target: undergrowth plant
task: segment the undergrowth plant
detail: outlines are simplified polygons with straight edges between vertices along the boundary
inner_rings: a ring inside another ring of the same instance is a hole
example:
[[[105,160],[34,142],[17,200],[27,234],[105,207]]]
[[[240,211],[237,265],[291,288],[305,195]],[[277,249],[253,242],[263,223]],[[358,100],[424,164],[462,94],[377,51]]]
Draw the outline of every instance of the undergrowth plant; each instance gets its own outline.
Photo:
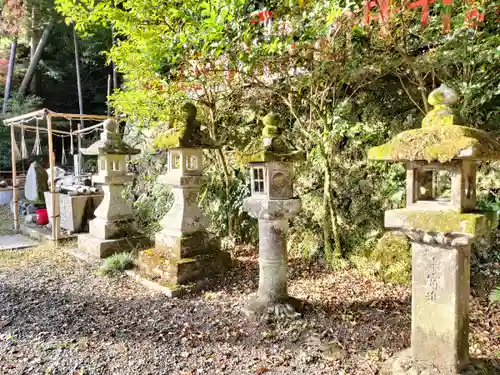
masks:
[[[99,275],[106,276],[115,276],[125,271],[134,267],[134,262],[135,258],[132,252],[123,252],[121,253],[116,253],[105,259],[102,263],[97,272]]]

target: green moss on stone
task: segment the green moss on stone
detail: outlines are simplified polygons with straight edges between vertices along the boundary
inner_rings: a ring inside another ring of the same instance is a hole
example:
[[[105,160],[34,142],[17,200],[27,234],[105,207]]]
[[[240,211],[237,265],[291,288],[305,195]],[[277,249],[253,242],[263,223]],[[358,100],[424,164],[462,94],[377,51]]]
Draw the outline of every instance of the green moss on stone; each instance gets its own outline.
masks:
[[[460,213],[449,211],[416,211],[405,214],[406,227],[419,229],[431,232],[439,232],[444,233],[451,232],[467,234],[472,237],[479,236],[483,234],[490,229],[493,224],[493,217],[487,213]]]
[[[159,282],[159,285],[173,291],[182,289],[181,288],[181,285],[167,282],[166,281],[163,281]]]
[[[474,159],[500,159],[500,144],[485,132],[477,129],[461,126],[454,126],[434,126],[410,130],[400,133],[389,142],[377,147],[371,148],[368,152],[368,158],[375,160],[391,160],[400,161],[407,160],[411,161],[418,160],[425,160],[429,162],[438,161],[442,163],[447,162],[456,157],[462,150],[471,149],[472,153],[465,158]]]

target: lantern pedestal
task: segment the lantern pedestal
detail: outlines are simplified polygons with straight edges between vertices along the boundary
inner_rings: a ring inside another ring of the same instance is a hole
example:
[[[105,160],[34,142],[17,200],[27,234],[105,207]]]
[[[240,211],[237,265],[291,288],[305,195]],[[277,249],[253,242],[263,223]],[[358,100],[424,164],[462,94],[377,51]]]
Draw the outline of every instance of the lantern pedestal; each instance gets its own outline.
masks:
[[[202,161],[202,148],[176,148],[169,150],[169,171],[158,178],[158,181],[171,187],[174,200],[172,207],[161,221],[162,229],[155,237],[155,247],[139,252],[138,265],[143,275],[172,290],[189,289],[190,285],[200,284],[206,278],[227,269],[230,263],[230,258],[229,254],[220,250],[220,242],[217,238],[213,238],[206,230],[206,221],[198,205],[199,190],[203,181],[201,165]]]
[[[94,212],[95,218],[89,222],[89,234],[78,235],[78,248],[93,257],[104,258],[118,252],[134,250],[146,246],[149,242],[146,237],[138,235],[131,205],[121,196],[126,184],[132,181],[134,177],[127,173],[126,160],[127,155],[139,154],[140,150],[133,148],[122,142],[119,130],[119,125],[116,121],[109,119],[104,122],[104,130],[101,135],[101,139],[92,144],[89,148],[82,150],[82,154],[98,156],[98,174],[93,177],[93,182],[101,183],[104,196],[101,203]]]
[[[288,219],[298,213],[301,207],[301,199],[274,199],[252,197],[245,200],[244,209],[251,216],[258,219],[259,229],[259,287],[256,295],[251,297],[247,305],[242,310],[248,316],[261,316],[265,314],[272,314],[279,318],[284,317],[292,318],[300,315],[296,312],[300,308],[301,302],[287,295],[287,257],[286,234],[288,227]]]
[[[467,366],[469,361],[468,350],[469,325],[468,320],[468,306],[470,278],[470,260],[471,246],[474,239],[486,235],[496,223],[495,215],[466,214],[449,211],[430,211],[410,209],[399,209],[385,212],[385,227],[400,230],[408,236],[412,243],[412,311],[411,348],[400,353],[386,363],[382,374],[433,374],[456,375]]]
[[[469,323],[468,318],[468,306],[470,278],[470,256],[472,243],[488,237],[491,230],[498,225],[496,214],[476,212],[476,177],[477,161],[500,160],[500,143],[483,131],[460,125],[451,106],[458,102],[458,94],[444,84],[429,94],[428,101],[434,107],[422,120],[422,128],[405,131],[386,143],[368,150],[368,158],[375,160],[389,160],[406,162],[406,209],[386,211],[385,226],[389,229],[403,231],[412,242],[412,317],[411,348],[397,355],[386,364],[381,373],[400,375],[455,375],[469,365],[468,344]]]
[[[146,237],[138,235],[133,213],[130,204],[124,200],[121,194],[126,183],[132,180],[131,176],[124,175],[117,177],[101,179],[97,177],[94,181],[106,183],[102,188],[104,195],[102,202],[94,212],[95,218],[89,222],[89,233],[83,234],[78,236],[78,248],[97,258],[105,258],[117,252],[129,251],[149,245],[149,241]]]

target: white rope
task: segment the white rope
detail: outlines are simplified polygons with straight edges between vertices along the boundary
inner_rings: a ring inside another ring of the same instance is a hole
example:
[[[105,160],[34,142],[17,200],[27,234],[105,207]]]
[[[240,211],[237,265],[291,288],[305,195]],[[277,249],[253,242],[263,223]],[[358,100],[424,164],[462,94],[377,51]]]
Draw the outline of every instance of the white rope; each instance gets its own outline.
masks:
[[[28,153],[25,138],[25,132],[24,128],[21,128],[21,151],[20,153],[21,159],[27,159],[28,157]]]
[[[73,134],[72,125],[72,121],[71,119],[69,120],[70,124],[70,155],[74,155],[74,149]]]
[[[36,132],[34,145],[32,153],[34,155],[40,155],[41,153],[40,135],[39,128],[39,120],[40,119],[36,118]]]
[[[19,151],[15,137],[15,133],[14,132],[13,139],[13,151],[15,155],[16,160],[22,160],[21,155]]]
[[[26,124],[32,121],[33,120],[37,120],[38,123],[38,120],[43,120],[44,118],[44,116],[34,116],[30,118],[29,118],[14,122],[9,123],[9,126],[14,126],[19,125]]]
[[[62,150],[61,163],[62,165],[66,165],[67,164],[66,155],[65,146],[64,137],[61,137],[62,145]]]

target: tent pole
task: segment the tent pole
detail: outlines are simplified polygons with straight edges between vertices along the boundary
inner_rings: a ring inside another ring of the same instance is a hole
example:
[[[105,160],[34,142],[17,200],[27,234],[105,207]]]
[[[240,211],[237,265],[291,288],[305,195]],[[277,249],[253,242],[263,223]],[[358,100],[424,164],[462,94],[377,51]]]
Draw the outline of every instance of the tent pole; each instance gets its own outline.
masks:
[[[59,194],[55,190],[55,157],[53,149],[52,128],[52,119],[50,113],[47,117],[48,143],[49,147],[49,157],[51,176],[50,175],[51,185],[50,189],[51,195],[51,201],[52,207],[51,211],[52,221],[52,239],[56,244],[59,239],[60,226],[59,223],[60,216],[59,207]]]
[[[15,127],[11,125],[11,145],[12,167],[12,180],[13,196],[12,201],[13,199],[14,229],[18,233],[20,229],[18,194],[17,181],[17,176],[16,161],[17,157],[14,145],[16,141],[15,138]]]

